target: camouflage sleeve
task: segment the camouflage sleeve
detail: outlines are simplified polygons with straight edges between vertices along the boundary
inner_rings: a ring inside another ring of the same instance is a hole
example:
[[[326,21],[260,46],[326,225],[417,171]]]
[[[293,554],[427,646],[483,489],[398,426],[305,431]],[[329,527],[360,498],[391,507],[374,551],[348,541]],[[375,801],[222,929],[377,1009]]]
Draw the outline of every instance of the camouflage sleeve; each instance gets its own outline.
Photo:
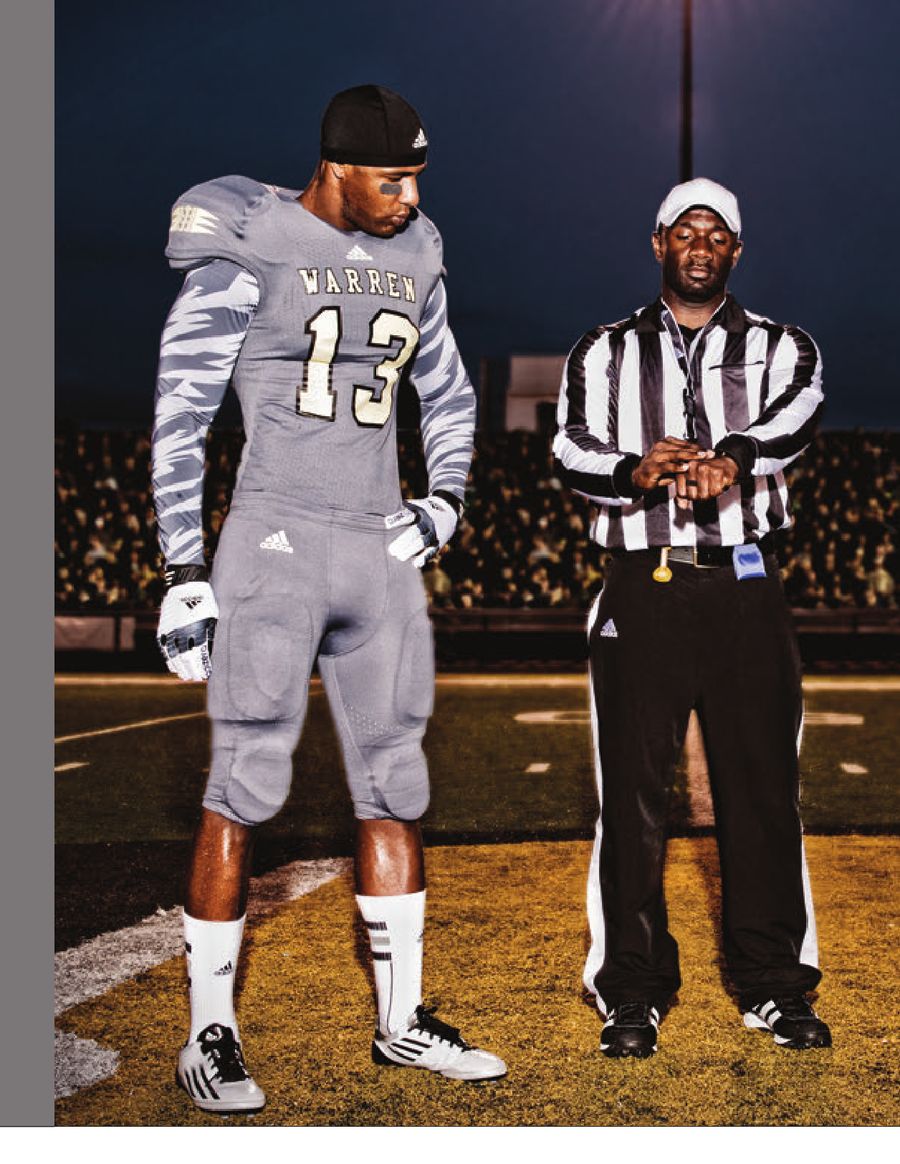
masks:
[[[444,489],[463,499],[472,455],[476,412],[475,394],[447,322],[446,295],[443,281],[439,279],[428,301],[421,321],[419,349],[411,373],[411,379],[419,395],[421,406],[421,426],[430,490]]]
[[[152,444],[152,482],[161,548],[166,564],[203,564],[202,498],[207,431],[223,399],[243,341],[259,301],[258,281],[247,270],[227,260],[214,260],[189,272],[167,319],[161,341]]]

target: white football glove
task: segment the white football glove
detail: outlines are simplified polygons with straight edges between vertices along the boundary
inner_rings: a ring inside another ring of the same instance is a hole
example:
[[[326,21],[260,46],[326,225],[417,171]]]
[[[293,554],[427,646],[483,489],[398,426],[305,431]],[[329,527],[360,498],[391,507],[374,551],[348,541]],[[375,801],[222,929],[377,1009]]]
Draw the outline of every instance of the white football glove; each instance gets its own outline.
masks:
[[[457,526],[460,514],[456,506],[460,504],[454,497],[452,502],[447,499],[451,494],[434,493],[423,499],[412,499],[405,501],[403,509],[384,518],[386,529],[392,529],[404,526],[409,527],[389,544],[389,553],[400,561],[413,560],[413,564],[419,568],[436,555],[452,536]]]
[[[157,640],[169,670],[185,681],[202,681],[208,679],[211,672],[211,655],[216,622],[220,613],[204,567],[190,566],[174,566],[166,571],[167,590],[161,606]]]

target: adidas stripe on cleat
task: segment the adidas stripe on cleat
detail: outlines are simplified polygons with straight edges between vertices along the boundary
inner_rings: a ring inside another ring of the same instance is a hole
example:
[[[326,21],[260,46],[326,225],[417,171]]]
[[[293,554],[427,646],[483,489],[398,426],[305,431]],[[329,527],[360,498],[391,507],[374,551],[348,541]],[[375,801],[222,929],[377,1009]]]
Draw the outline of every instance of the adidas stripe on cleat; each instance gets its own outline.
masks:
[[[176,1078],[178,1085],[184,1089],[197,1107],[204,1111],[221,1114],[251,1113],[261,1110],[265,1104],[265,1095],[246,1070],[240,1045],[230,1027],[219,1024],[211,1024],[202,1031],[197,1040],[188,1043],[180,1050]]]
[[[657,1035],[660,1018],[658,1010],[649,1004],[641,1002],[625,1002],[610,1008],[601,1035],[601,1051],[610,1058],[646,1058],[657,1052]]]
[[[831,1034],[827,1024],[820,1019],[803,995],[777,997],[756,1005],[744,1014],[744,1023],[747,1028],[770,1031],[776,1044],[798,1050],[830,1047],[832,1043]]]
[[[459,1030],[433,1017],[435,1009],[419,1005],[411,1018],[406,1033],[386,1037],[377,1031],[372,1047],[372,1058],[375,1063],[385,1066],[421,1068],[436,1072],[447,1078],[470,1081],[496,1079],[506,1075],[507,1067],[503,1060],[489,1052],[469,1045],[459,1036]]]

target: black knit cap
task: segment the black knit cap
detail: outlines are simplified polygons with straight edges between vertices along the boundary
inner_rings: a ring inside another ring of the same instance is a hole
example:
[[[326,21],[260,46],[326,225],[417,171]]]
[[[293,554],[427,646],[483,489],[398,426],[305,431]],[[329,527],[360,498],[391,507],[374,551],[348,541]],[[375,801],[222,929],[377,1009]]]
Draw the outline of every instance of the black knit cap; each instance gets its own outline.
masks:
[[[365,166],[418,166],[425,162],[428,143],[422,123],[416,111],[401,96],[379,85],[364,85],[345,90],[335,95],[325,110],[321,130],[321,158],[335,162]]]

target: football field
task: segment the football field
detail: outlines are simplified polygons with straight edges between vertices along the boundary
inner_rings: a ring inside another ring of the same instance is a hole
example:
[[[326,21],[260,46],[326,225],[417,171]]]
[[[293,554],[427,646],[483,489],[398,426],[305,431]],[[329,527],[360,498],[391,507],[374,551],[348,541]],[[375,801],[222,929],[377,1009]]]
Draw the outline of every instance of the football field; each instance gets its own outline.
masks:
[[[897,1120],[894,1018],[896,913],[891,883],[900,862],[900,799],[895,782],[900,677],[809,676],[802,752],[803,808],[824,975],[818,1006],[836,1033],[832,1051],[799,1057],[745,1031],[721,978],[716,855],[702,761],[693,753],[682,763],[673,799],[667,880],[673,931],[681,944],[685,985],[661,1032],[661,1053],[648,1062],[611,1063],[598,1052],[599,1019],[581,999],[580,966],[585,948],[584,883],[596,810],[585,675],[484,675],[441,675],[427,743],[433,798],[423,825],[428,852],[429,920],[426,935],[426,1002],[441,1002],[440,1014],[507,1059],[511,1071],[503,1082],[468,1087],[417,1073],[379,1071],[368,1059],[372,1007],[367,958],[355,920],[350,866],[353,820],[325,697],[314,681],[290,799],[277,819],[259,830],[247,940],[239,974],[238,1014],[250,1066],[272,1098],[262,1114],[233,1122],[286,1125],[569,1125],[892,1124]],[[219,1122],[193,1109],[170,1082],[187,1018],[179,914],[183,868],[209,761],[203,687],[154,676],[59,676],[56,689],[57,989],[57,1121],[64,1124],[199,1125]]]

